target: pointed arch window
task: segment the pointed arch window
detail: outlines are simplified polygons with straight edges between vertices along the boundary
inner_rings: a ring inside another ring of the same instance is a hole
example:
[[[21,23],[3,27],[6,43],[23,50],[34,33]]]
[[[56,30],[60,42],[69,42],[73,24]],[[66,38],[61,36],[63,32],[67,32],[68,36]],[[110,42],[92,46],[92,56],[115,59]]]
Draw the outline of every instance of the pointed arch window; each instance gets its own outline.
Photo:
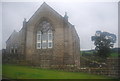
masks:
[[[37,46],[36,44],[38,50],[39,49],[43,49],[52,48],[53,46],[53,35],[52,28],[50,24],[51,23],[46,22],[48,21],[44,21],[40,24],[40,28],[37,32]]]

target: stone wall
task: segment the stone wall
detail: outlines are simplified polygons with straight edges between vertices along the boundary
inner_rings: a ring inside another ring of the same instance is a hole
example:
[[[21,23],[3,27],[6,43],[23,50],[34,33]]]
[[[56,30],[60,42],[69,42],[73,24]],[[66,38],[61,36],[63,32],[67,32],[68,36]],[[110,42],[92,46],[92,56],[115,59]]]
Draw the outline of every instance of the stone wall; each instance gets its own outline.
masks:
[[[108,58],[105,63],[105,65],[102,65],[102,62],[101,64],[97,63],[94,63],[94,66],[92,63],[93,63],[92,61],[81,58],[80,61],[81,59],[81,66],[80,71],[83,72],[94,74],[103,75],[110,76],[111,77],[120,78],[119,75],[120,75],[120,71],[119,66],[120,68],[119,61],[120,63],[120,58]],[[91,66],[90,67],[91,64],[93,65]]]
[[[59,66],[74,65],[78,66],[80,65],[79,54],[80,56],[79,38],[76,32],[74,27],[60,15],[55,11],[47,5],[42,5],[34,15],[28,22],[27,25],[26,48],[26,59],[27,61],[31,61],[34,64],[38,63],[37,64],[42,67],[52,67],[56,65],[57,66]],[[49,21],[52,25],[53,29],[53,48],[51,49],[40,50],[36,49],[36,31],[40,22],[44,20],[45,20]]]

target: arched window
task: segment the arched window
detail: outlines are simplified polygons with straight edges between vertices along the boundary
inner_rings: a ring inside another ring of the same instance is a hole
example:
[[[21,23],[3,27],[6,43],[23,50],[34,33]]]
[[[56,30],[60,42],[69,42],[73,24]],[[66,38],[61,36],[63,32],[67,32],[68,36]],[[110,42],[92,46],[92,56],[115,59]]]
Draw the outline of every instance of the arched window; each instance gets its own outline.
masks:
[[[46,22],[48,21],[44,21],[40,23],[40,28],[37,32],[37,46],[36,44],[38,50],[39,49],[43,49],[52,48],[53,46],[53,35],[52,28],[50,24],[51,23]]]

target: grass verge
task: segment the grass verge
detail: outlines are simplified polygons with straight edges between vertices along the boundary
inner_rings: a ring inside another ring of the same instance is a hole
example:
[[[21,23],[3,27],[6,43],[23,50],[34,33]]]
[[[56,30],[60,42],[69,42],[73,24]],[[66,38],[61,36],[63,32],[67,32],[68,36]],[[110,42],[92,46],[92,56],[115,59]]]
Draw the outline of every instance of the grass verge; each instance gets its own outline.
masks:
[[[11,65],[5,64],[1,67],[3,67],[2,70],[3,70],[2,72],[3,76],[4,76],[11,79],[112,79],[109,77],[99,75],[87,74],[88,73],[74,72],[68,72],[55,70],[45,69],[37,68],[33,67],[35,68],[29,66],[25,66]]]

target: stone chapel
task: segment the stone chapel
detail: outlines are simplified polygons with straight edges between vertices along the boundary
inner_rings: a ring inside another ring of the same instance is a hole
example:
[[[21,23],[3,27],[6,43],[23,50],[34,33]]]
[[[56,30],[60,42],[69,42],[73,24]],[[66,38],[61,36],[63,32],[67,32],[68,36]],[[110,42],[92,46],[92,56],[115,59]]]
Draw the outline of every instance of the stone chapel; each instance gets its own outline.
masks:
[[[44,2],[40,7],[27,22],[25,18],[24,20],[22,29],[18,32],[14,31],[11,35],[6,42],[6,50],[7,54],[15,54],[19,55],[24,56],[24,60],[28,62],[37,66],[45,68],[70,67],[80,67],[80,40],[78,35],[75,29],[74,25],[73,25],[70,23],[69,23],[67,14],[63,17],[48,5]]]

